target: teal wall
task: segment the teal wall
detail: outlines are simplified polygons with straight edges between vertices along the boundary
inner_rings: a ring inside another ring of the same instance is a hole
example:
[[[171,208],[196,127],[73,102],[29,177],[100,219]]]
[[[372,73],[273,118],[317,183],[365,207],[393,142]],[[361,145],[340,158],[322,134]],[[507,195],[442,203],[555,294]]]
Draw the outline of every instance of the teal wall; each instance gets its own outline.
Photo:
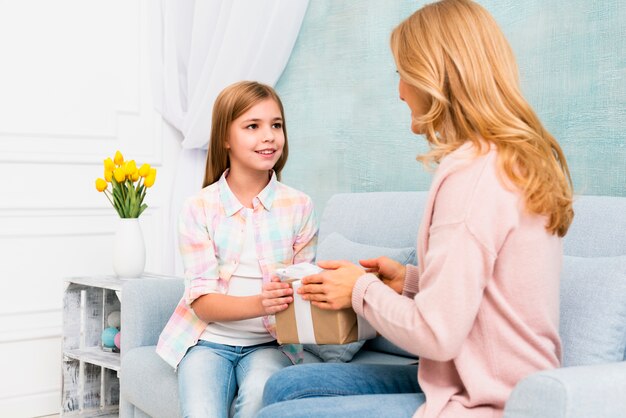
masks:
[[[386,0],[311,0],[294,51],[277,87],[285,106],[290,145],[290,158],[284,173],[285,182],[310,194],[321,211],[330,195],[340,192],[427,190],[432,176],[414,158],[427,149],[423,138],[412,134],[409,129],[410,112],[398,98],[395,68],[388,44],[391,29],[426,1]],[[510,41],[518,59],[523,91],[547,127],[559,140],[567,156],[577,193],[626,196],[626,14],[626,2],[619,0],[590,1],[586,0],[528,0],[523,2],[507,0],[484,0],[479,2],[493,14]]]

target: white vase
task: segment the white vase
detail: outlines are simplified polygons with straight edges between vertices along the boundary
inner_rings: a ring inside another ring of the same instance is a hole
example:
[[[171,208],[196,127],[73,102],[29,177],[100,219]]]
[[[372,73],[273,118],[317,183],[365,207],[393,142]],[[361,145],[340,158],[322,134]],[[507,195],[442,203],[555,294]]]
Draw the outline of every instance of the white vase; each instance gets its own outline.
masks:
[[[141,276],[145,267],[145,261],[146,255],[144,239],[138,218],[119,218],[117,228],[114,239],[113,258],[113,268],[117,276],[121,278],[136,278]]]

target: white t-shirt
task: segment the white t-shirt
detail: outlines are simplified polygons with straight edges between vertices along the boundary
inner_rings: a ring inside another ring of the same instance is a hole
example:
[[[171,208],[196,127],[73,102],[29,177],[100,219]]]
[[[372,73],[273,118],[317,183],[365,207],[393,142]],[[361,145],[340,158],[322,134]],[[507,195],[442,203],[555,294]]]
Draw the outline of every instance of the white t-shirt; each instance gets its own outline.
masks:
[[[254,234],[252,218],[253,209],[244,208],[246,219],[244,242],[239,264],[230,279],[227,295],[234,296],[248,296],[261,294],[262,288],[262,272],[259,265]],[[200,338],[201,339],[221,344],[237,346],[249,346],[269,342],[274,340],[263,324],[262,317],[258,317],[245,320],[209,323]]]

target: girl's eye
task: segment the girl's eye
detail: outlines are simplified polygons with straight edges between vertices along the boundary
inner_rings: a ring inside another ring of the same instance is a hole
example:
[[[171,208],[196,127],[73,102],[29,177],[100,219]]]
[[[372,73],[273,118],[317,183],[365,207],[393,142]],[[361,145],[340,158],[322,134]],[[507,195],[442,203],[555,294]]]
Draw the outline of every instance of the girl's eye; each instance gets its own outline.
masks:
[[[272,125],[273,128],[278,129],[282,129],[282,123],[277,122]]]
[[[256,124],[251,124],[247,126],[246,125],[246,129],[248,129],[253,130],[258,128],[258,125]]]

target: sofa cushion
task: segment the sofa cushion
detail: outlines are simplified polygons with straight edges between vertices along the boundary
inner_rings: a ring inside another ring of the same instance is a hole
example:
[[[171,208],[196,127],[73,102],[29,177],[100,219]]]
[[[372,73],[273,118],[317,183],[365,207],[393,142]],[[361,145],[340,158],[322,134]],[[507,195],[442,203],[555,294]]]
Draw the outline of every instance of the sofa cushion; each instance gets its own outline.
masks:
[[[392,248],[373,246],[357,243],[349,240],[339,233],[330,233],[318,247],[317,254],[317,260],[346,260],[354,263],[358,265],[358,260],[362,259],[373,258],[380,256],[386,256],[403,264],[413,263],[415,259],[415,248],[411,247],[401,248]],[[351,361],[353,357],[361,348],[366,340],[361,340],[352,343],[340,345],[326,345],[304,344],[305,349],[319,357],[326,362],[346,362]]]
[[[622,361],[626,350],[626,256],[585,258],[581,257],[565,256],[561,277],[561,289],[560,334],[563,345],[563,366],[571,366]]]
[[[414,247],[393,248],[376,246],[372,246],[351,241],[338,233],[331,233],[319,244],[316,258],[318,261],[327,260],[346,260],[354,263],[358,265],[358,261],[361,259],[375,258],[381,256],[386,256],[403,264],[415,264],[416,250]]]

